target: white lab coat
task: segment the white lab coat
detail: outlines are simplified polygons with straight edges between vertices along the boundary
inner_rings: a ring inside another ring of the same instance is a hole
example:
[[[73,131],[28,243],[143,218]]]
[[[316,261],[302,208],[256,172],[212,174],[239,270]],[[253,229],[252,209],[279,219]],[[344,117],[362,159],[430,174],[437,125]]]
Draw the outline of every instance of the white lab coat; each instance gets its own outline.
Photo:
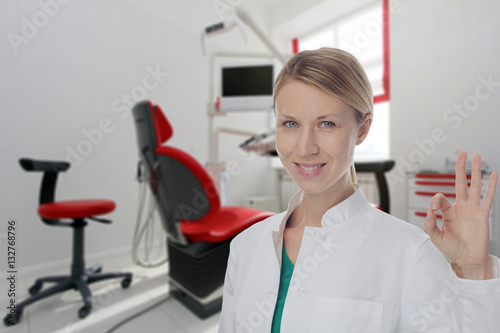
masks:
[[[326,212],[322,219],[322,227],[306,227],[285,303],[280,331],[286,333],[298,332],[302,333],[343,332],[395,333],[426,332],[478,333],[500,332],[500,295],[499,258],[493,257],[495,279],[482,281],[463,280],[457,277],[444,257],[432,243],[426,233],[419,228],[373,208],[367,201],[362,191],[359,187],[352,196]],[[287,212],[275,215],[245,230],[232,241],[223,294],[223,303],[219,329],[220,333],[270,332],[278,292],[284,228],[288,217],[301,202],[303,196],[300,191],[291,201]]]

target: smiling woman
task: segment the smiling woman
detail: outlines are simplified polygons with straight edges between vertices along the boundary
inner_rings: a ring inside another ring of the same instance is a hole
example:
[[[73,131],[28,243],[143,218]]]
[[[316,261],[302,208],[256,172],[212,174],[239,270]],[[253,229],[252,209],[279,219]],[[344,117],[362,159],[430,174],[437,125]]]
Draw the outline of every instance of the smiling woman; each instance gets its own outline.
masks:
[[[373,95],[371,86],[365,72],[357,59],[349,53],[338,49],[323,48],[313,51],[304,51],[292,58],[281,71],[276,80],[275,87],[274,104],[277,106],[279,93],[283,86],[287,86],[288,81],[297,80],[311,88],[317,88],[317,95],[322,92],[335,100],[330,100],[324,103],[337,103],[333,110],[342,111],[349,106],[351,111],[357,120],[358,124],[364,131],[364,135],[358,145],[362,142],[366,136],[371,125],[373,110]],[[353,164],[351,160],[351,181],[356,184],[356,177]],[[279,118],[277,121],[279,127]]]
[[[232,241],[224,288],[223,303],[219,332],[356,332],[452,332],[456,333],[495,332],[500,325],[500,318],[485,309],[500,307],[500,260],[488,254],[489,240],[489,213],[494,197],[498,174],[492,174],[481,206],[481,156],[473,157],[471,185],[468,189],[465,173],[466,152],[460,153],[456,163],[457,202],[451,205],[441,193],[433,198],[423,230],[382,212],[369,204],[362,191],[355,183],[355,171],[352,165],[355,147],[363,142],[369,132],[372,121],[372,91],[362,67],[351,54],[337,49],[325,48],[298,53],[284,66],[275,83],[276,147],[280,160],[301,190],[291,200],[287,211],[269,218],[245,230]],[[448,303],[439,300],[450,285],[456,287],[457,297]],[[436,213],[439,209],[443,215],[443,229],[436,226]],[[433,315],[422,319],[419,315],[428,308],[432,304]]]

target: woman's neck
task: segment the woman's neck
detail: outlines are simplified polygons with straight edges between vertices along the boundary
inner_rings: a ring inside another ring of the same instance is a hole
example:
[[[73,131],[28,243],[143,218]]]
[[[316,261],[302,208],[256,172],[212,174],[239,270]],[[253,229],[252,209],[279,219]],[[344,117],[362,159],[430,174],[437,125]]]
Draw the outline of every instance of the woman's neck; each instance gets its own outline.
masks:
[[[326,211],[335,206],[349,197],[355,192],[355,188],[350,179],[343,181],[341,178],[335,185],[324,191],[319,193],[304,193],[302,202],[293,213],[290,220],[287,225],[287,227],[302,227],[306,226],[321,227],[321,220]]]

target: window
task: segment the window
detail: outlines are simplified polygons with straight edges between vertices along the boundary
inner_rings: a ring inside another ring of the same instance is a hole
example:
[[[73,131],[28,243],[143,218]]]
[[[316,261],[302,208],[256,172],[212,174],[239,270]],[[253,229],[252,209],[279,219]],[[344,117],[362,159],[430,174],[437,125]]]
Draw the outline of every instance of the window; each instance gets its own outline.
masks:
[[[369,134],[365,141],[356,149],[355,160],[389,158],[389,98],[390,94],[389,75],[389,43],[388,0],[380,0],[373,4],[358,10],[343,18],[305,35],[295,39],[292,42],[294,53],[299,51],[324,47],[334,47],[346,50],[356,56],[363,66],[372,85],[374,96],[374,120]]]

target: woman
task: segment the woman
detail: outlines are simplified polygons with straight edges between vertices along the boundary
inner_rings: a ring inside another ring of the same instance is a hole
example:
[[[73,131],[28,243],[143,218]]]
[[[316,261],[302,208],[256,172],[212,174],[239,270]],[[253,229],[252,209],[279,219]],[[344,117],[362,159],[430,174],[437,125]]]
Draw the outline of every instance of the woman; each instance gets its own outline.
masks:
[[[487,192],[480,206],[480,156],[473,157],[471,188],[467,188],[465,172],[466,152],[461,152],[457,158],[456,183],[457,202],[452,206],[441,193],[433,197],[425,224],[427,232],[371,207],[356,184],[353,163],[354,148],[366,138],[372,122],[373,97],[369,82],[361,66],[352,55],[338,49],[323,49],[298,53],[285,65],[275,82],[276,149],[284,166],[302,190],[292,198],[287,211],[254,225],[233,239],[226,276],[219,332],[371,332],[498,332],[500,321],[492,312],[500,307],[499,259],[489,255],[489,212],[493,201],[498,175],[494,172],[490,177]],[[443,229],[436,226],[436,210],[441,210],[444,220]]]

